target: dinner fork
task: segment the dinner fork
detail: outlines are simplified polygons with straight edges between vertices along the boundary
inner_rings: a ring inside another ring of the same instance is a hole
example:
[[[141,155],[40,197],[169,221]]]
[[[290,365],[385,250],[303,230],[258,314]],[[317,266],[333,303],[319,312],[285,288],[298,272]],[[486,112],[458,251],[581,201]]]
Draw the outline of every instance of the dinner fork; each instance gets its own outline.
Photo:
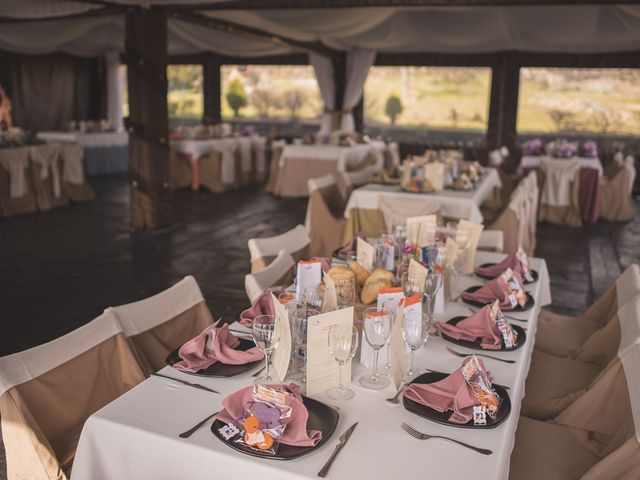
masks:
[[[492,450],[476,447],[468,444],[449,437],[437,435],[432,435],[423,433],[416,430],[404,422],[402,422],[401,427],[402,429],[415,438],[421,440],[426,440],[434,438],[437,438],[451,441],[460,445],[466,447],[484,455],[490,455],[494,452],[490,451]]]
[[[397,392],[393,397],[385,399],[389,402],[396,404],[400,402],[399,398],[404,391],[405,389],[408,385],[407,383],[403,383],[400,387]]]
[[[500,358],[480,353],[469,353],[467,354],[455,351],[449,347],[446,347],[447,351],[459,357],[468,357],[472,355],[480,356],[483,357],[503,362],[513,364],[517,362],[514,360]]]
[[[184,432],[179,434],[180,439],[181,438],[187,438],[189,437],[209,420],[220,412],[221,411],[217,411],[212,414],[208,416],[190,429]]]

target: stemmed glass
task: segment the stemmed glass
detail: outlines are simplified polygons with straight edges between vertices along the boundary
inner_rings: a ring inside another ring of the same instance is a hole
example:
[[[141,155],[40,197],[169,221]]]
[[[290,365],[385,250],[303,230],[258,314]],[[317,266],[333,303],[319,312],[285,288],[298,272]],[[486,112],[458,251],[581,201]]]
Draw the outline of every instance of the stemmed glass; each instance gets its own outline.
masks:
[[[296,351],[302,358],[304,363],[306,361],[307,339],[307,322],[309,317],[320,314],[320,310],[307,307],[308,308],[302,308],[293,312],[290,323],[292,328],[292,339],[296,349]],[[303,371],[300,381],[304,384],[306,381],[306,375]]]
[[[402,275],[401,280],[401,284],[405,297],[409,297],[417,295],[422,296],[424,292],[425,285],[418,281],[412,278],[410,278],[408,272],[407,272]]]
[[[405,245],[407,233],[405,225],[395,225],[393,231],[393,238],[400,252]]]
[[[378,372],[378,362],[379,352],[382,347],[387,344],[390,338],[392,323],[392,313],[387,309],[380,309],[373,307],[365,310],[364,323],[364,327],[365,337],[368,343],[374,350],[374,361],[372,373],[362,376],[359,381],[364,388],[375,389],[379,389],[386,388],[390,383],[389,377],[382,375]]]
[[[339,365],[340,369],[339,386],[328,390],[327,393],[330,398],[337,400],[348,400],[354,397],[355,393],[351,389],[344,386],[343,371],[345,365],[351,361],[355,354],[358,346],[358,331],[356,327],[351,327],[349,329],[335,325],[329,328],[328,345],[329,352]]]
[[[441,273],[438,272],[434,269],[429,269],[428,273],[426,277],[424,288],[424,294],[427,299],[428,303],[428,312],[430,315],[434,315],[434,310],[437,293],[442,285],[443,281],[443,277]]]
[[[409,347],[411,352],[409,369],[406,373],[405,377],[405,381],[411,381],[417,374],[414,368],[415,351],[422,347],[428,339],[431,326],[431,318],[429,314],[423,314],[419,315],[408,315],[404,316],[402,333],[404,341]]]
[[[293,331],[292,316],[295,311],[304,309],[305,306],[303,301],[296,299],[296,295],[293,293],[282,293],[278,298],[279,302],[284,305],[287,311],[288,319],[290,325],[291,331]],[[293,341],[291,347],[291,359],[287,376],[294,376],[300,367],[299,362],[299,358],[297,354],[297,349]]]
[[[252,325],[252,336],[257,348],[264,353],[265,361],[265,373],[263,376],[256,378],[255,383],[262,384],[270,384],[273,380],[270,374],[270,358],[273,351],[278,345],[280,338],[280,330],[277,324],[277,317],[274,315],[260,315],[254,318]]]
[[[336,292],[337,308],[340,309],[355,306],[355,286],[353,281],[336,281],[335,285],[336,287]]]
[[[304,302],[306,307],[312,308],[321,311],[323,306],[324,299],[323,295],[319,292],[319,287],[309,287],[304,290]]]
[[[457,252],[456,257],[453,263],[453,278],[451,292],[453,299],[456,299],[459,293],[458,284],[458,278],[463,267],[466,261],[469,242],[469,238],[467,232],[458,230],[455,235],[455,239],[457,246]]]

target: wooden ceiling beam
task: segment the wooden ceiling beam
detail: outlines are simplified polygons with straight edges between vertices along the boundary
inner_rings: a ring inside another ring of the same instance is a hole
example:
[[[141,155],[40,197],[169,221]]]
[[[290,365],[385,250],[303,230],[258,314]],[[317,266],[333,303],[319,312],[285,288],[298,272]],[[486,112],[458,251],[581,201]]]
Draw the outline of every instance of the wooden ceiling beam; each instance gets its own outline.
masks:
[[[340,51],[331,48],[319,42],[308,42],[292,39],[281,35],[257,28],[248,26],[222,19],[209,17],[201,14],[184,11],[174,11],[168,10],[169,18],[187,21],[209,28],[220,31],[251,36],[258,39],[265,40],[277,45],[290,47],[299,50],[316,53],[331,58],[339,55]]]
[[[62,20],[73,20],[77,19],[116,15],[121,14],[127,11],[127,7],[106,6],[105,8],[95,9],[84,12],[73,14],[40,18],[18,18],[14,17],[0,16],[0,24],[25,23]]]

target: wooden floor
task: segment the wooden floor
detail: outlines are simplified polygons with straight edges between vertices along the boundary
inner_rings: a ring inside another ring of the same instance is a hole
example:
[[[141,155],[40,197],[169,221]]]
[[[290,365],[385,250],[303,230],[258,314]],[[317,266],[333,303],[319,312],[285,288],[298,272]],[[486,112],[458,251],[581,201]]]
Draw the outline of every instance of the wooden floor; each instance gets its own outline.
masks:
[[[193,275],[199,283],[213,315],[231,317],[247,304],[243,278],[249,268],[248,239],[280,233],[304,222],[306,199],[281,200],[254,188],[220,194],[184,191],[176,194],[175,211],[176,222],[171,228],[153,233],[132,232],[129,228],[128,183],[124,175],[91,179],[99,200],[90,204],[73,206],[49,212],[0,221],[0,356],[34,346],[68,332],[98,316],[106,307],[131,302],[154,294],[170,286],[186,275]],[[638,212],[633,223],[623,224],[599,223],[579,230],[539,224],[536,256],[546,258],[550,272],[554,311],[575,314],[585,309],[630,263],[640,263],[640,202],[636,202]],[[0,479],[4,479],[3,451],[0,447]]]

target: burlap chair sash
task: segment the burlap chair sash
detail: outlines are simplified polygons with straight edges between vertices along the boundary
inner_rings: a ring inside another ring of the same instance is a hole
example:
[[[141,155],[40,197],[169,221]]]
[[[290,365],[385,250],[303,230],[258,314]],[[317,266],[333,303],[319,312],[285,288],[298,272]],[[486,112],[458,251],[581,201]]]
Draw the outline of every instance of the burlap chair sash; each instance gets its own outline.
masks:
[[[219,193],[224,191],[228,188],[237,186],[237,182],[225,186],[222,180],[222,154],[217,151],[212,151],[200,159],[200,182],[202,186],[215,193]]]
[[[329,175],[322,178],[322,184],[317,189],[310,179],[309,184],[312,189],[309,199],[307,210],[307,229],[311,240],[310,251],[310,256],[330,256],[334,250],[341,246],[346,222],[343,216],[345,203],[333,176]],[[320,179],[313,179],[316,183]]]
[[[287,144],[284,140],[272,142],[270,168],[269,177],[266,184],[265,189],[268,192],[273,193],[277,182],[278,176],[280,169],[280,161],[284,147]]]
[[[33,184],[37,205],[39,209],[45,211],[50,209],[68,204],[68,199],[66,195],[62,190],[60,162],[60,145],[56,144],[49,144],[31,147],[30,151],[31,167],[31,180]]]
[[[631,193],[636,174],[636,171],[633,163],[626,163],[621,166],[616,174],[609,179],[603,178],[600,185],[600,217],[610,221],[629,221],[635,216],[635,205]]]
[[[2,420],[3,438],[7,456],[7,472],[9,480],[40,479],[68,479],[82,427],[89,416],[143,380],[144,374],[122,331],[117,319],[109,311],[104,314],[80,328],[56,340],[20,353],[0,358],[0,416]]]
[[[0,150],[0,164],[9,174],[10,183],[9,196],[13,199],[22,197],[26,195],[28,191],[27,182],[25,171],[28,167],[29,163],[29,149],[25,147],[23,148],[13,148]]]
[[[248,246],[251,257],[251,273],[259,272],[265,268],[276,258],[279,251],[284,250],[290,254],[296,263],[300,260],[310,259],[310,239],[304,225],[298,225],[291,230],[283,234],[272,237],[255,239],[249,239]]]
[[[75,144],[66,144],[61,147],[61,155],[63,166],[63,191],[70,200],[74,202],[87,202],[95,199],[95,193],[87,181],[84,172],[84,146]]]
[[[168,289],[144,300],[116,307],[111,307],[106,310],[113,313],[122,326],[123,331],[131,343],[142,365],[147,373],[159,370],[164,366],[167,355],[214,322],[195,279],[191,276],[188,276]]]
[[[189,155],[180,153],[172,149],[170,152],[170,184],[172,189],[180,189],[190,187],[193,182],[193,174]]]

